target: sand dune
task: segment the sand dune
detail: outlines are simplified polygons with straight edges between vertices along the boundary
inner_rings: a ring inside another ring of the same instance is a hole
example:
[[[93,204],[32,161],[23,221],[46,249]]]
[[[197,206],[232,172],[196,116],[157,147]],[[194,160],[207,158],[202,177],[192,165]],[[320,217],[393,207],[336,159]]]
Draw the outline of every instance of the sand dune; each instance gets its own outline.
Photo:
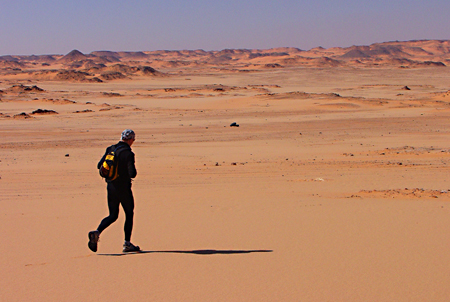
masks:
[[[132,299],[158,301],[443,301],[449,300],[450,240],[449,128],[450,108],[450,76],[447,65],[450,59],[450,41],[385,42],[359,47],[302,50],[294,48],[208,51],[196,50],[124,52],[101,51],[85,54],[75,51],[62,55],[0,57],[0,82],[0,202],[3,209],[0,229],[4,245],[0,267],[4,276],[0,293],[1,301],[111,301]],[[136,206],[132,241],[144,248],[141,254],[121,254],[124,215],[101,235],[98,254],[87,249],[87,235],[107,213],[105,185],[95,166],[107,146],[117,142],[122,129],[133,128],[138,138],[133,146],[138,174],[133,184]],[[12,70],[11,63],[20,64],[20,70]]]

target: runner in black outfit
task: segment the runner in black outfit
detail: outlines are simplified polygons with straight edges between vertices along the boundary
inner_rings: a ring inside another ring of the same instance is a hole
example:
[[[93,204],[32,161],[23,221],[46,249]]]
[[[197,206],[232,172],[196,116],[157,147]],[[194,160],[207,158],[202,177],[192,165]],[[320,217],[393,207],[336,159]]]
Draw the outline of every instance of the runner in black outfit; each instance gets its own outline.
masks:
[[[107,153],[113,149],[119,147],[118,151],[118,171],[119,177],[113,181],[107,181],[107,188],[109,215],[102,220],[97,230],[88,233],[89,241],[88,246],[93,252],[97,252],[97,245],[100,233],[110,225],[117,220],[119,213],[119,205],[121,204],[124,210],[126,218],[124,228],[125,238],[125,242],[123,246],[123,252],[131,252],[140,251],[139,246],[135,246],[130,242],[133,225],[134,207],[134,200],[131,188],[131,179],[136,177],[137,173],[135,166],[135,156],[131,149],[131,146],[135,140],[135,133],[129,129],[125,129],[122,133],[120,142],[107,148],[104,155],[98,164],[99,169]]]

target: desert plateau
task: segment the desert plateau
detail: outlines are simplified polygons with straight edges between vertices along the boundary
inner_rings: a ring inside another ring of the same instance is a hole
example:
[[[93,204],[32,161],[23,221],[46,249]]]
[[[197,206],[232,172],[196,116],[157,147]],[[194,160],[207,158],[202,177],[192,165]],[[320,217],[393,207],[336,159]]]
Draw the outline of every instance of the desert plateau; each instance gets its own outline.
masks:
[[[0,56],[0,188],[2,253],[0,257],[2,276],[0,301],[393,301],[450,302],[450,40],[420,40],[377,43],[373,45],[302,50],[297,48],[151,51],[132,52],[96,51],[86,54],[76,50],[64,54]],[[124,214],[121,208],[119,219],[101,234],[98,253],[88,250],[88,234],[108,213],[105,181],[98,175],[97,164],[107,147],[120,141],[120,133],[126,128],[134,129],[137,176],[133,183],[135,211],[132,241],[143,249],[142,253],[122,254]]]

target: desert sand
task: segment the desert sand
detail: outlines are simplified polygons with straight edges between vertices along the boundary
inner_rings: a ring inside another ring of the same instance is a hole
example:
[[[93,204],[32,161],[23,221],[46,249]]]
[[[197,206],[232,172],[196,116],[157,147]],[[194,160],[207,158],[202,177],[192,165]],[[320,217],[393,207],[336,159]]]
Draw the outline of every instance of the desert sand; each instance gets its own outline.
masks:
[[[262,50],[123,52],[95,52],[89,55],[74,51],[66,55],[0,57],[0,186],[2,255],[0,301],[445,301],[450,300],[450,126],[450,41],[415,41],[384,43],[358,47],[303,50],[289,48]],[[144,250],[138,254],[122,254],[124,216],[122,209],[118,221],[102,233],[97,254],[87,248],[87,234],[107,215],[106,186],[95,167],[106,147],[117,142],[126,127],[135,130],[137,139],[133,147],[138,175],[133,184],[136,208],[132,241]]]

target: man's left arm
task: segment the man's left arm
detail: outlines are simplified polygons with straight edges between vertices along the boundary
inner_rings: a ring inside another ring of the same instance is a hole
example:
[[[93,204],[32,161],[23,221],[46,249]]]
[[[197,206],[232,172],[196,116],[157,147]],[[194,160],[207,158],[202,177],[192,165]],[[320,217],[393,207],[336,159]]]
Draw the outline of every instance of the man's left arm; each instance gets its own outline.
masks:
[[[128,175],[129,173],[130,178],[135,178],[137,174],[137,171],[135,165],[135,156],[133,152],[132,151],[128,157],[127,164]]]

